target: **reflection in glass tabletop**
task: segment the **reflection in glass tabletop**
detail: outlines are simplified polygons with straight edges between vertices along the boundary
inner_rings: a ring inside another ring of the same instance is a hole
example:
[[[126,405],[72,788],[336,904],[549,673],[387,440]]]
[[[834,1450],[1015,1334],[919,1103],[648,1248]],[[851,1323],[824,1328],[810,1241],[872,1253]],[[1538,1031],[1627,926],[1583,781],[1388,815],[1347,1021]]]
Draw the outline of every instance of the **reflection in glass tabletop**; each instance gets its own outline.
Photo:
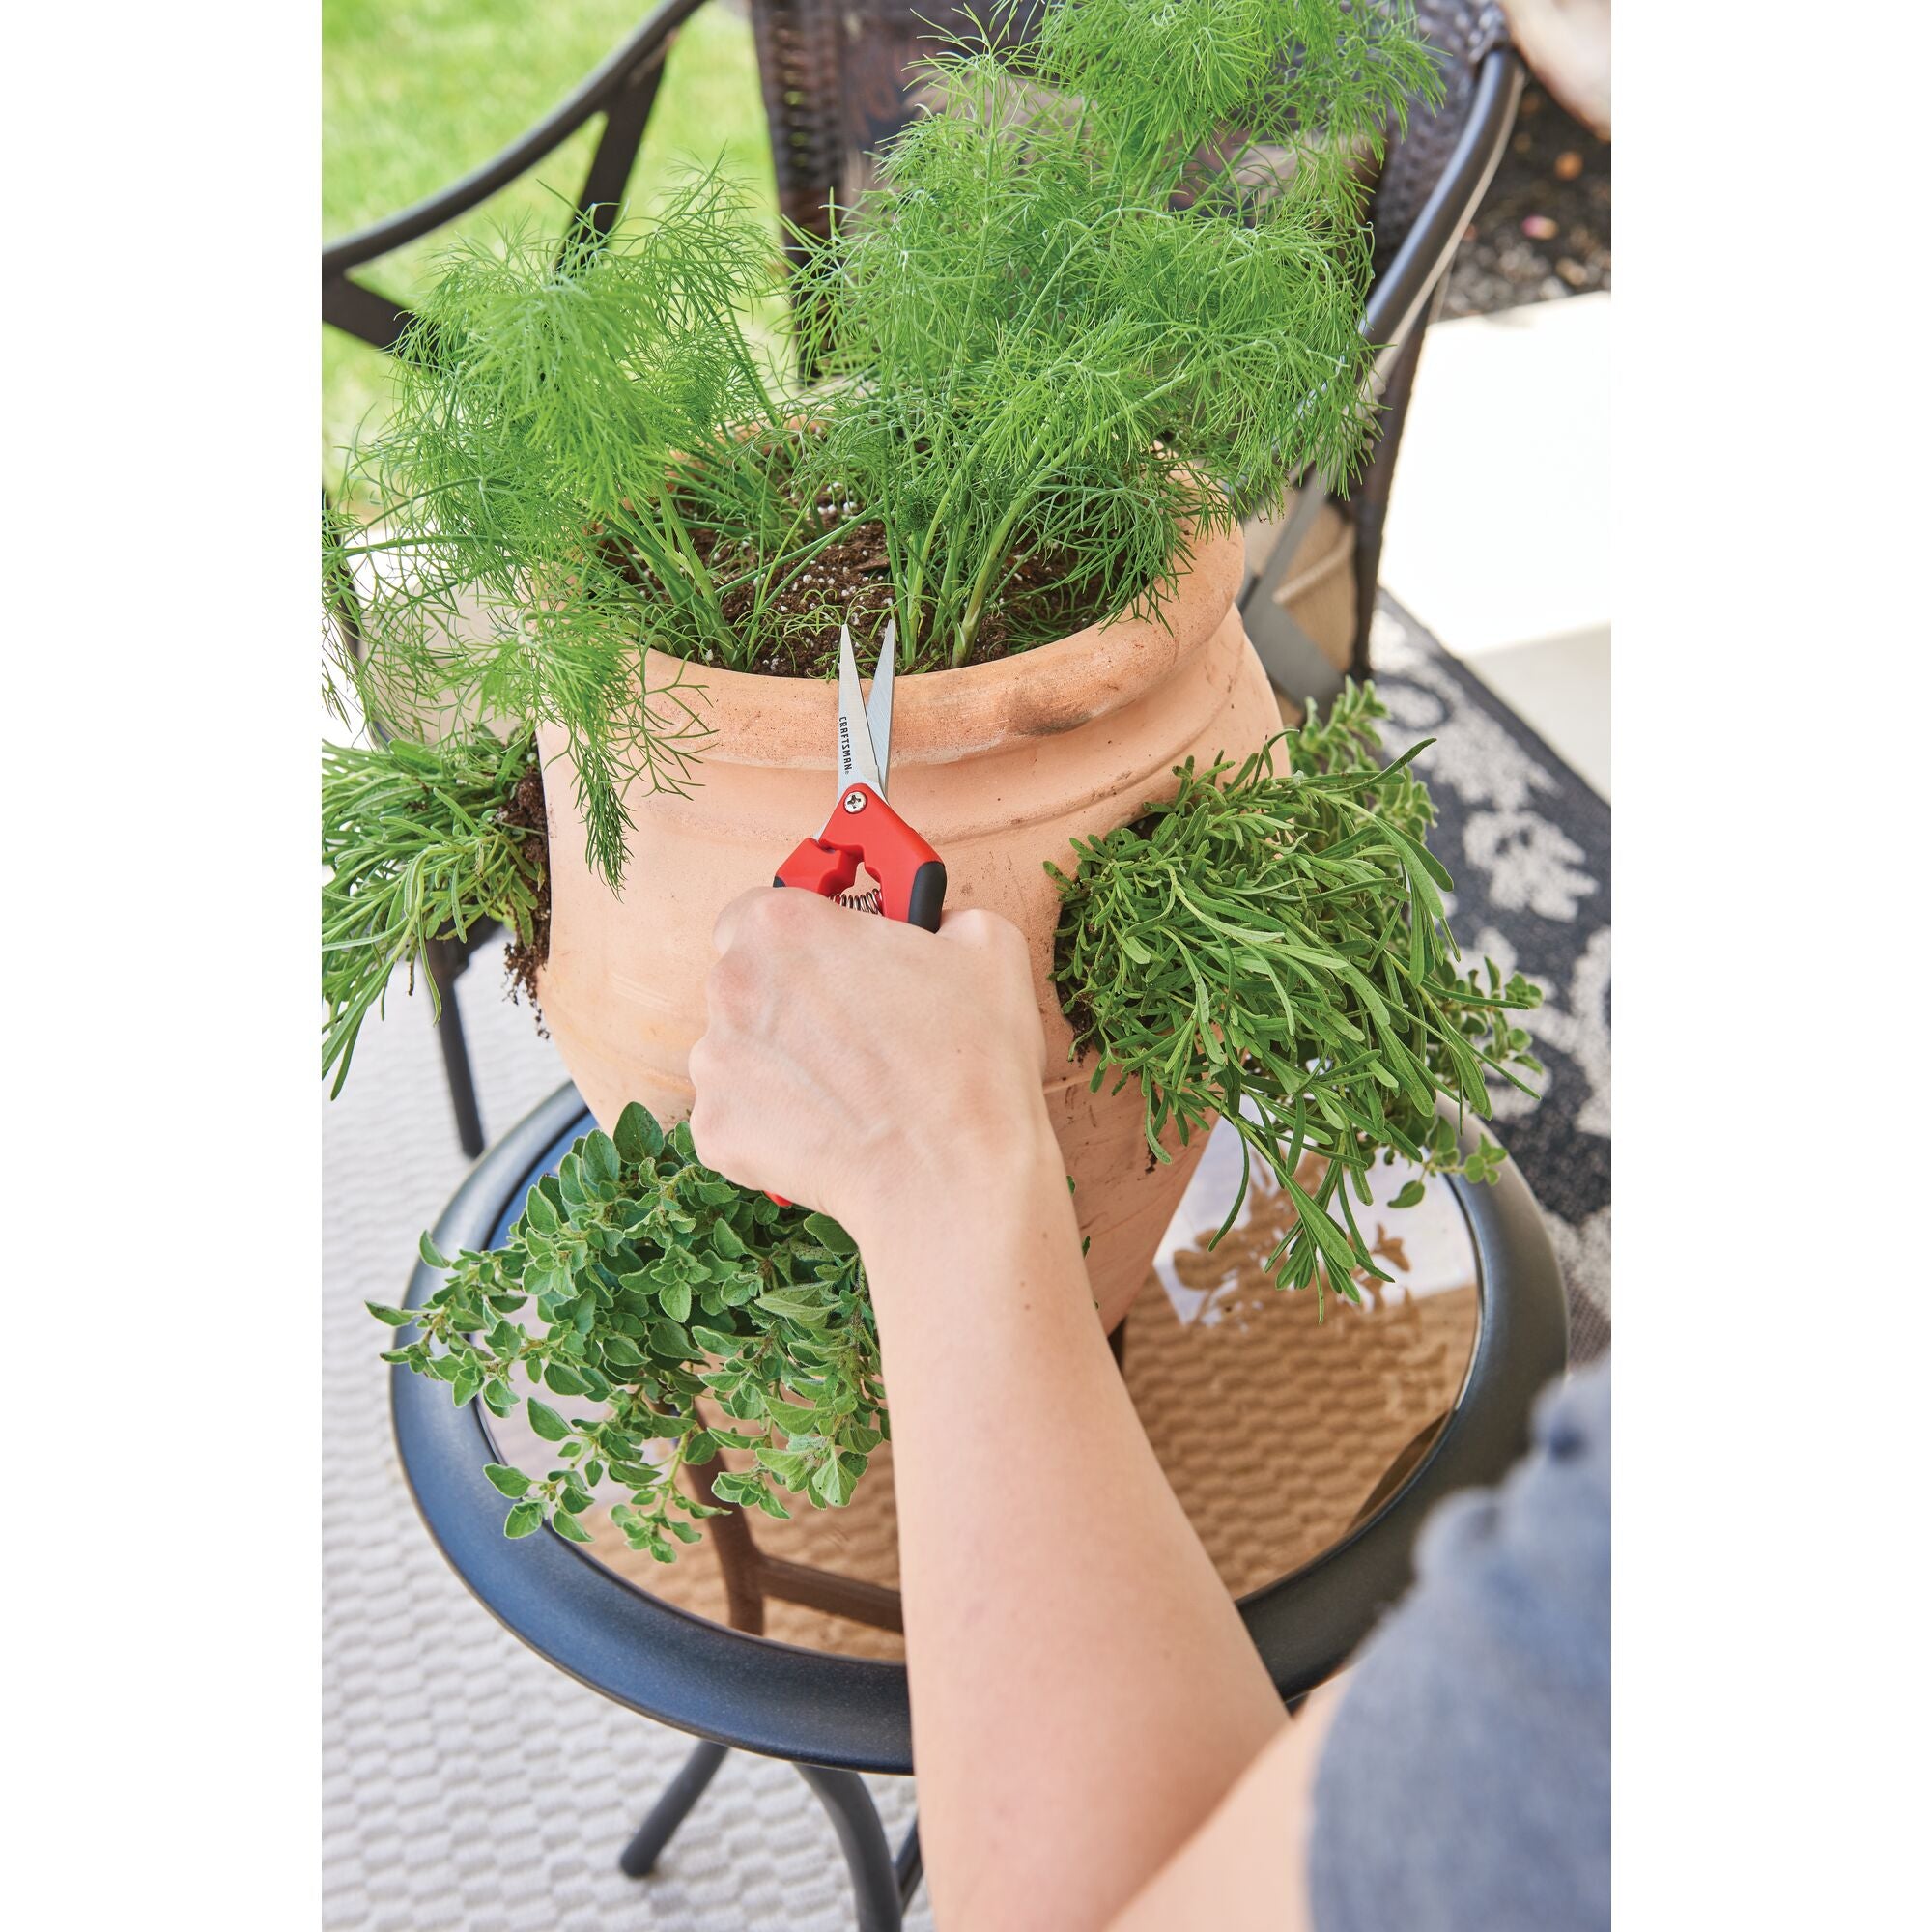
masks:
[[[1465,1218],[1448,1183],[1430,1179],[1416,1207],[1357,1210],[1387,1282],[1358,1276],[1359,1302],[1274,1290],[1262,1267],[1293,1213],[1283,1193],[1259,1174],[1230,1233],[1209,1250],[1240,1180],[1238,1141],[1217,1127],[1124,1327],[1123,1377],[1169,1478],[1231,1593],[1239,1596],[1294,1571],[1339,1542],[1407,1480],[1460,1396],[1480,1321],[1476,1259]],[[879,1451],[845,1510],[813,1510],[798,1500],[788,1522],[762,1517],[708,1524],[705,1541],[667,1567],[628,1548],[602,1507],[582,1520],[596,1533],[590,1553],[644,1590],[694,1612],[795,1644],[863,1656],[902,1659],[896,1613],[897,1555],[890,1444]],[[1391,1200],[1412,1172],[1400,1166],[1375,1170],[1378,1201]],[[509,1462],[517,1462],[522,1412],[497,1430]],[[1031,1479],[1052,1485],[1055,1471],[1043,1466]]]

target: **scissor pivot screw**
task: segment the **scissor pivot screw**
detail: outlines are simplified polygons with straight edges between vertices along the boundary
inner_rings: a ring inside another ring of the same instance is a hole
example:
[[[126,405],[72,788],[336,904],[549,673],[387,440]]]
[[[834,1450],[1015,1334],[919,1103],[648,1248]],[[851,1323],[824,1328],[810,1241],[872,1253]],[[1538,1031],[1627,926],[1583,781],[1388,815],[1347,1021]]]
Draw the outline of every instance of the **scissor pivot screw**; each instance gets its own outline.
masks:
[[[866,809],[867,797],[863,790],[855,788],[846,794],[842,802],[843,808],[848,813],[856,813]]]

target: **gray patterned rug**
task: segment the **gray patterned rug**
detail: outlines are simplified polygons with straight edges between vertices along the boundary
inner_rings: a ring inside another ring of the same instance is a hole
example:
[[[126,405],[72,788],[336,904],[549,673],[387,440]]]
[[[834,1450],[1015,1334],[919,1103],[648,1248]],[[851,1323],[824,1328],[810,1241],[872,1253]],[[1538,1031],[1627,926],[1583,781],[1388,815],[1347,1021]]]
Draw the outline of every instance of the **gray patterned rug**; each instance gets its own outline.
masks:
[[[343,1098],[326,1106],[323,1138],[324,1925],[344,1932],[608,1932],[611,1927],[688,1932],[830,1932],[852,1922],[845,1869],[824,1814],[789,1767],[734,1753],[649,1882],[635,1884],[617,1873],[616,1853],[689,1747],[682,1736],[623,1712],[556,1673],[495,1623],[467,1594],[429,1542],[411,1504],[391,1443],[381,1335],[360,1304],[399,1297],[416,1239],[465,1173],[424,1001],[396,999],[386,1022],[366,1027]],[[1608,1337],[1608,810],[1400,610],[1386,605],[1375,632],[1378,676],[1395,712],[1397,745],[1436,734],[1426,769],[1444,814],[1438,848],[1458,881],[1457,926],[1470,944],[1540,980],[1548,1001],[1531,1019],[1551,1075],[1542,1103],[1505,1106],[1498,1127],[1550,1215],[1570,1280],[1577,1356],[1598,1353]],[[488,1130],[498,1133],[556,1086],[561,1069],[524,1009],[506,1003],[487,957],[459,985]],[[907,1780],[870,1780],[895,1840],[913,1807]],[[908,1923],[930,1924],[923,1892]]]
[[[1506,973],[1520,969],[1543,990],[1545,1004],[1522,1019],[1548,1070],[1540,1100],[1505,1089],[1496,1095],[1495,1133],[1517,1161],[1546,1213],[1570,1290],[1572,1361],[1582,1364],[1606,1350],[1610,1338],[1610,807],[1396,601],[1383,592],[1370,640],[1376,682],[1391,712],[1384,742],[1397,753],[1424,737],[1436,740],[1417,764],[1438,807],[1439,823],[1430,843],[1456,881],[1449,904],[1455,929],[1469,954],[1492,956]]]

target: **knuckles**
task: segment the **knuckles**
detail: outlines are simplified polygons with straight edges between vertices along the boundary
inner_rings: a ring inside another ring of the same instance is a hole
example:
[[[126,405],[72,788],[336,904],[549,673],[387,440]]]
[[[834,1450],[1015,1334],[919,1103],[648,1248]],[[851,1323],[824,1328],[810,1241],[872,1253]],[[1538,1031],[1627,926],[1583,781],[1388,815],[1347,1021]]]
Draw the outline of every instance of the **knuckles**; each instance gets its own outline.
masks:
[[[955,912],[946,922],[948,936],[972,945],[983,947],[996,943],[996,936],[1002,928],[1011,930],[1009,923],[984,908],[969,907]]]
[[[714,1024],[720,1021],[750,1025],[767,1008],[771,992],[781,975],[782,955],[761,940],[755,930],[746,943],[735,942],[714,961],[705,978],[707,1009]]]
[[[800,918],[802,902],[813,901],[815,895],[793,889],[756,887],[744,892],[722,908],[713,928],[713,944],[721,955],[727,956],[743,944],[759,947],[771,944],[778,934],[794,929]]]
[[[991,957],[1005,970],[1027,964],[1027,948],[1025,938],[1013,923],[1000,915],[984,908],[969,907],[952,916],[947,923],[948,935]]]
[[[720,1050],[715,1029],[706,1031],[694,1044],[689,1055],[688,1071],[694,1086],[701,1097],[720,1072]]]
[[[967,908],[949,923],[949,933],[966,945],[990,981],[994,995],[1007,1000],[1016,1000],[1029,1007],[1033,1005],[1031,960],[1025,936],[1009,920],[982,908]]]
[[[812,925],[829,908],[829,902],[810,892],[793,888],[781,888],[753,894],[740,920],[739,930],[759,939],[772,940],[797,933]]]

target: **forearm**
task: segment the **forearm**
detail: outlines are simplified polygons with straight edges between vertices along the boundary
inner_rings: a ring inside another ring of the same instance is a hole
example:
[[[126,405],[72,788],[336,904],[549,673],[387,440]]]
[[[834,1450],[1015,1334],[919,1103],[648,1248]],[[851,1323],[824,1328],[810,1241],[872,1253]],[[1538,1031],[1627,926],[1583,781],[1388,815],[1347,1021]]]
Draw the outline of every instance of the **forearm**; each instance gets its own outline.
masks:
[[[876,1303],[891,1405],[923,1842],[943,1929],[1103,1924],[1193,1831],[1284,1721],[1280,1704],[1221,1583],[1159,1468],[1109,1353],[1093,1305],[1059,1156],[1043,1121],[931,1198],[902,1200],[860,1237]]]

